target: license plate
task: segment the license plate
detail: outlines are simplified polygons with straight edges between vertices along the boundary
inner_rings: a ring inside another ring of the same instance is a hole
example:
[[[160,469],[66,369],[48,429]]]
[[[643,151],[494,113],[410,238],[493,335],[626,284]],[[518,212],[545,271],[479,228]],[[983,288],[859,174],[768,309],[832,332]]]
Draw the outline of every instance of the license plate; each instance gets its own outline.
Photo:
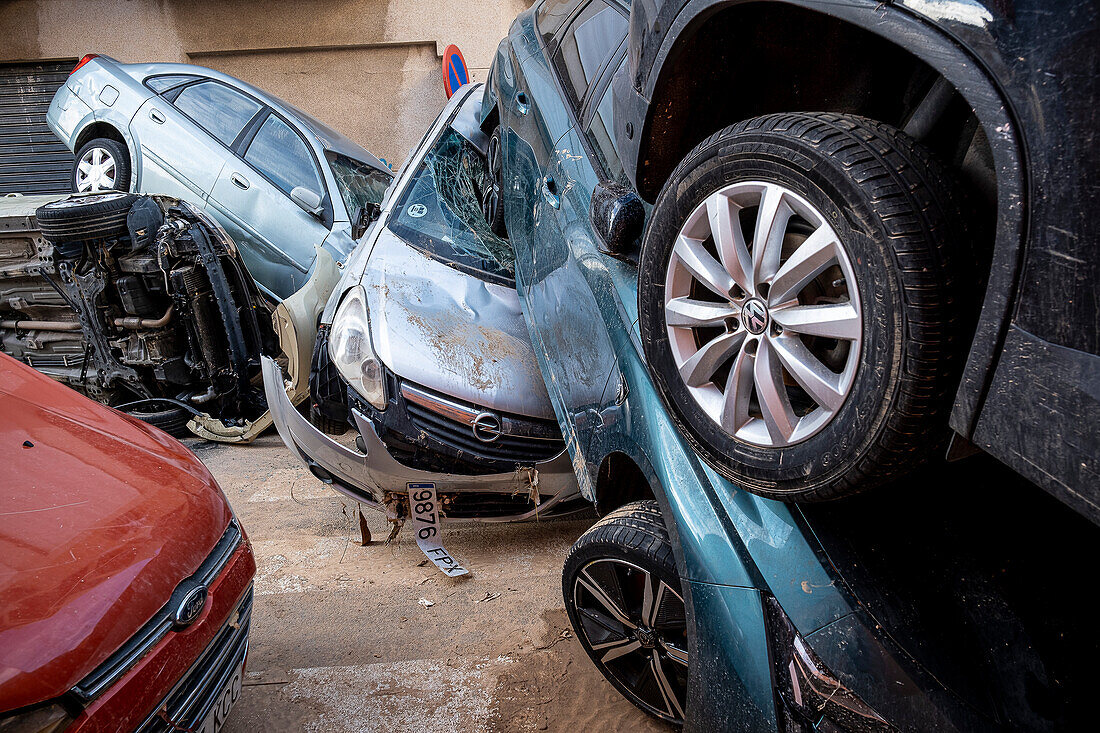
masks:
[[[434,483],[408,483],[407,487],[413,527],[418,545],[424,554],[446,575],[453,577],[467,574],[469,571],[452,558],[442,545],[440,508],[437,498]]]
[[[224,688],[215,700],[215,704],[204,720],[200,729],[201,733],[218,733],[222,728],[230,711],[240,696],[243,684],[243,662],[236,669]]]

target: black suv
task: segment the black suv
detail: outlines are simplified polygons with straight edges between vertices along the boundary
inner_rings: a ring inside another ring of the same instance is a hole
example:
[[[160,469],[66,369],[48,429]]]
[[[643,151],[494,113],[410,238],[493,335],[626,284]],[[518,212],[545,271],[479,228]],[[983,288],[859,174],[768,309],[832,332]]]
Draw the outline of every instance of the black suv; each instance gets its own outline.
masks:
[[[646,359],[667,404],[691,444],[718,470],[750,491],[785,500],[831,499],[897,477],[929,455],[984,449],[1090,518],[1100,522],[1100,314],[1098,240],[1100,5],[1042,0],[796,0],[761,2],[636,0],[631,7],[627,61],[613,79],[614,137],[629,183],[654,206],[640,254],[639,308]]]

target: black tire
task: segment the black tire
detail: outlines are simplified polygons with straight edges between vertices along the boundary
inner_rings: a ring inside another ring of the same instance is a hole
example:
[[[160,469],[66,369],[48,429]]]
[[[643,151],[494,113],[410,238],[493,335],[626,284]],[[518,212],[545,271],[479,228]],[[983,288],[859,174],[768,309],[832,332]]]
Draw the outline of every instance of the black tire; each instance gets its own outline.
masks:
[[[118,141],[108,138],[96,138],[87,142],[77,151],[70,177],[71,190],[75,193],[82,193],[79,187],[78,176],[80,164],[87,154],[97,149],[111,156],[115,163],[114,182],[113,190],[125,192],[130,191],[131,175],[131,165],[129,153],[125,145]]]
[[[494,233],[506,239],[507,235],[504,218],[502,191],[502,162],[501,129],[497,124],[490,135],[487,153],[487,161],[490,179],[489,184],[481,194],[482,198],[481,203],[482,212]]]
[[[946,419],[958,378],[960,326],[968,317],[959,294],[959,255],[969,246],[954,180],[913,140],[887,125],[855,116],[820,113],[792,113],[759,117],[725,128],[698,145],[678,166],[659,195],[644,241],[639,270],[640,324],[648,367],[671,414],[694,449],[717,470],[750,492],[785,501],[822,501],[846,496],[901,476],[943,447],[948,434]],[[848,252],[863,308],[860,352],[853,381],[831,420],[811,436],[783,447],[765,447],[735,438],[700,408],[677,370],[666,326],[664,306],[665,276],[673,246],[683,222],[708,195],[738,181],[759,181],[780,184],[805,199],[827,219]]]
[[[349,429],[347,388],[330,358],[328,352],[328,340],[331,326],[322,324],[318,329],[311,361],[311,368],[309,378],[309,418],[312,424],[323,432],[333,435],[342,435]]]
[[[52,244],[57,245],[72,242],[97,239],[111,239],[128,236],[127,217],[132,205],[139,197],[134,194],[119,192],[104,192],[92,194],[74,194],[66,198],[46,204],[36,210],[36,217],[43,237]]]
[[[577,638],[598,669],[621,694],[645,712],[673,724],[682,725],[688,678],[686,616],[681,585],[676,569],[671,543],[656,501],[648,500],[628,504],[605,516],[582,535],[573,546],[565,562],[563,572],[563,596],[569,618]],[[594,582],[638,628],[632,629],[616,620],[590,589]],[[647,581],[658,603],[651,623],[641,623]],[[618,647],[630,645],[639,647],[605,662],[604,657]],[[655,669],[659,669],[673,694],[673,703],[664,695]],[[669,655],[672,648],[682,661]],[[660,661],[659,667],[652,666],[654,658]]]
[[[331,418],[320,412],[316,406],[311,404],[309,411],[309,419],[312,424],[324,433],[331,435],[342,435],[347,432],[349,426],[346,420],[338,420]]]
[[[130,408],[124,411],[129,415],[160,429],[174,437],[194,437],[193,433],[186,426],[192,416],[190,412],[180,407],[169,405],[159,406],[155,404],[148,405],[140,405]]]

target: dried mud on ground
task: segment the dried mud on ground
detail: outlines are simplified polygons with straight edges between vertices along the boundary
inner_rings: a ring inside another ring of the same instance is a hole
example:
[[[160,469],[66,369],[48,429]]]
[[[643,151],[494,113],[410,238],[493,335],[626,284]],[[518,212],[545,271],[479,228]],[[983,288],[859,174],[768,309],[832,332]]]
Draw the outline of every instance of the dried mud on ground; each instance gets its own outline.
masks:
[[[356,733],[371,731],[487,732],[504,731],[671,731],[626,702],[597,672],[571,633],[561,599],[560,570],[571,543],[593,522],[595,517],[503,525],[456,521],[444,525],[444,544],[471,572],[471,577],[450,579],[426,564],[409,531],[403,531],[395,544],[382,544],[390,528],[380,513],[365,511],[375,542],[361,547],[355,511],[293,459],[273,432],[249,446],[227,446],[196,440],[186,441],[217,478],[250,537],[257,557],[256,597],[244,691],[224,730],[228,733],[251,731],[316,731]]]

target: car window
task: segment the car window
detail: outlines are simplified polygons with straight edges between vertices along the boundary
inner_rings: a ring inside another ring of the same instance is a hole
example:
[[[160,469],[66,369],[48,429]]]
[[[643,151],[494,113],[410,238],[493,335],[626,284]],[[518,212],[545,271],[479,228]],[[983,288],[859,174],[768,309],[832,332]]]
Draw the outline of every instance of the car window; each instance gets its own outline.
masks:
[[[537,30],[542,36],[545,43],[549,46],[553,37],[566,19],[579,4],[579,0],[546,0],[538,9],[536,17]]]
[[[612,86],[608,84],[592,117],[587,132],[588,139],[592,144],[595,153],[608,178],[623,183],[627,182],[624,171],[615,143]]]
[[[575,109],[579,110],[590,82],[593,81],[601,66],[625,37],[628,29],[628,21],[621,13],[601,0],[594,0],[571,21],[561,40],[560,45],[553,55],[552,61],[564,89]]]
[[[174,102],[175,106],[225,145],[230,146],[244,127],[261,108],[260,103],[218,82],[208,81],[190,86],[182,90]]]
[[[305,143],[292,127],[272,113],[261,126],[243,157],[288,196],[294,187],[302,186],[324,197],[324,193],[314,161]]]
[[[350,217],[354,217],[360,208],[368,203],[381,203],[386,190],[394,178],[392,174],[346,156],[330,152],[327,156],[338,188]]]
[[[426,155],[411,177],[386,226],[409,244],[460,269],[480,275],[485,279],[509,285],[514,284],[514,258],[510,244],[493,233],[480,208],[481,194],[491,178],[484,157],[467,141],[449,126]]]
[[[165,75],[150,77],[145,80],[145,85],[156,93],[161,94],[182,85],[196,80],[201,78],[193,75],[187,75],[176,74],[172,75]]]

